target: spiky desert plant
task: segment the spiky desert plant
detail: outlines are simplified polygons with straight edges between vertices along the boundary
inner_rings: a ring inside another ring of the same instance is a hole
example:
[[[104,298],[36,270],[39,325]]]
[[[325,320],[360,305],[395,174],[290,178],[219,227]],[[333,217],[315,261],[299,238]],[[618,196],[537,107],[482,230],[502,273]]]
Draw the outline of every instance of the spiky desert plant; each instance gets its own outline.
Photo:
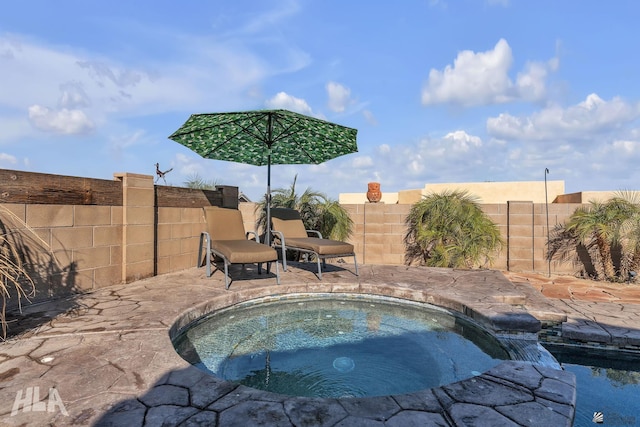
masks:
[[[0,321],[2,332],[2,339],[6,338],[7,330],[6,313],[7,299],[12,297],[12,293],[17,298],[17,302],[20,309],[22,308],[22,298],[28,301],[30,297],[35,295],[35,286],[34,282],[25,269],[20,254],[17,249],[15,244],[15,240],[11,239],[12,232],[8,231],[0,220],[0,263],[0,296],[2,299],[2,306],[0,310]],[[0,212],[16,217],[13,213],[0,205]]]
[[[353,228],[353,221],[346,210],[338,202],[331,199],[323,193],[307,188],[302,194],[298,193],[296,188],[297,174],[290,187],[276,189],[272,191],[271,207],[289,208],[297,210],[300,214],[306,229],[319,231],[324,238],[344,241],[351,235]],[[259,217],[258,223],[261,230],[265,230],[266,218],[266,195],[256,207]]]
[[[187,188],[209,190],[215,190],[217,185],[221,185],[219,181],[214,179],[208,181],[203,178],[197,173],[196,173],[188,177],[184,184]]]
[[[422,200],[413,205],[405,221],[407,230],[404,240],[406,250],[405,255],[405,263],[409,265],[415,263],[435,267],[480,267],[490,264],[504,243],[498,227],[482,210],[476,198],[465,191],[445,191],[424,196]]]
[[[616,272],[612,255],[612,248],[621,243],[622,239],[621,231],[622,225],[631,218],[636,207],[631,203],[621,198],[615,197],[605,202],[591,201],[588,206],[578,208],[569,219],[566,224],[566,229],[575,236],[586,246],[595,243],[602,269],[602,274],[606,280],[615,280]]]

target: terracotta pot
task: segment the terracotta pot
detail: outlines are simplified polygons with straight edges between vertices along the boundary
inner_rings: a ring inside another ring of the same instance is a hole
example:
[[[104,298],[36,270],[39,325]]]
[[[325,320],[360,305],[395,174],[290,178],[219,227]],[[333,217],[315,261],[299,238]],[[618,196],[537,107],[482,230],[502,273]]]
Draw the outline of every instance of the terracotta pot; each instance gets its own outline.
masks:
[[[380,202],[382,194],[380,190],[380,183],[376,182],[371,182],[369,183],[368,184],[368,190],[366,195],[369,202],[374,203]]]

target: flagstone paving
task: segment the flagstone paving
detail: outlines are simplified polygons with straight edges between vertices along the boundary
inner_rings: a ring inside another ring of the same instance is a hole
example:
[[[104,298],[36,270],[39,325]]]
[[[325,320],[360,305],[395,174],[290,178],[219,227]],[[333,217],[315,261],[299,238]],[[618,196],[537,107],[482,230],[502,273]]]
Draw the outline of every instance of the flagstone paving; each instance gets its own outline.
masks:
[[[353,265],[330,266],[320,282],[313,273],[313,266],[299,265],[282,274],[282,284],[277,286],[273,275],[258,276],[251,268],[230,270],[235,280],[226,291],[220,271],[206,279],[204,269],[193,269],[102,289],[71,299],[29,306],[10,325],[13,335],[0,345],[0,426],[69,425],[140,426],[144,425],[263,426],[418,426],[571,425],[575,404],[575,379],[572,373],[523,362],[507,361],[475,378],[411,394],[370,398],[316,399],[277,395],[223,381],[194,368],[174,353],[169,334],[202,314],[221,307],[259,297],[314,292],[371,293],[428,302],[462,312],[496,331],[534,333],[543,325],[555,324],[573,340],[598,338],[605,344],[638,345],[640,291],[637,285],[626,285],[626,293],[590,284],[558,283],[566,279],[487,271],[474,271],[395,266],[362,266],[360,278],[351,274]]]
[[[561,333],[564,343],[572,342],[583,345],[588,342],[591,347],[612,348],[620,348],[640,351],[640,284],[632,283],[604,283],[564,276],[545,277],[540,275],[504,272],[505,276],[515,283],[529,284],[548,298],[549,304],[567,316],[567,321],[561,325]]]

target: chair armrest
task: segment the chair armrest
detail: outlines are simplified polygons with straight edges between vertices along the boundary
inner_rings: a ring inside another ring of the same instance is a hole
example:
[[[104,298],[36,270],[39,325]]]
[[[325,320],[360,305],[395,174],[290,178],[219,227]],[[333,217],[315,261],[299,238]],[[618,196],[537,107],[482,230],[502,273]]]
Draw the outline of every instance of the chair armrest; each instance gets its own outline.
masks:
[[[306,230],[307,234],[315,234],[318,238],[322,239],[323,238],[320,232],[315,230]]]
[[[282,245],[285,245],[285,239],[283,233],[279,231],[271,230],[271,234],[279,239]],[[274,243],[274,241],[271,242]]]
[[[252,235],[255,237],[252,239],[259,243],[261,243],[258,236],[257,232],[253,231],[249,231],[245,233],[246,237],[246,238],[252,240],[248,237],[251,235]]]

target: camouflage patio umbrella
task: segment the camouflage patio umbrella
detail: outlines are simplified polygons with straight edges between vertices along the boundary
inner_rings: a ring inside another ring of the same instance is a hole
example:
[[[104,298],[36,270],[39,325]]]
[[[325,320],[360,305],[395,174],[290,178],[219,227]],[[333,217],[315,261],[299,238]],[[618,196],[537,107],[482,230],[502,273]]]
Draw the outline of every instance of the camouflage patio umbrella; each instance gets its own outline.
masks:
[[[194,114],[174,133],[169,138],[189,148],[204,158],[229,161],[260,166],[267,165],[267,225],[270,220],[271,186],[271,164],[319,164],[334,158],[357,151],[356,135],[358,130],[285,110],[258,110],[254,111],[199,114]],[[267,244],[270,244],[270,236],[267,232]]]

